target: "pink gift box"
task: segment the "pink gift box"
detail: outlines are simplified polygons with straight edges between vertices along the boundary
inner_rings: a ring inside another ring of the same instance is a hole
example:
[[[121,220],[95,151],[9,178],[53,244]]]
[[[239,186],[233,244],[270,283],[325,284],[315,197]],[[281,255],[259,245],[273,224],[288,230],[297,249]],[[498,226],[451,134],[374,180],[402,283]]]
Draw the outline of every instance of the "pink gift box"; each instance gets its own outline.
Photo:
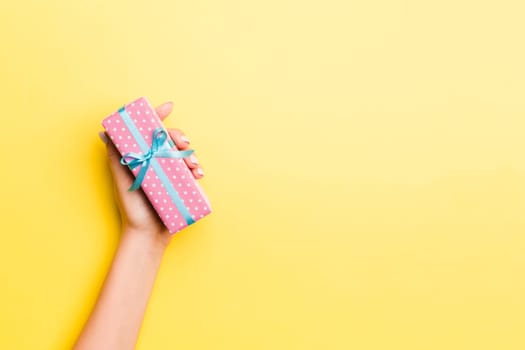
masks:
[[[142,167],[148,166],[140,186],[170,233],[174,233],[179,231],[211,213],[210,203],[202,189],[185,163],[183,158],[174,158],[166,157],[166,154],[180,153],[169,136],[160,119],[146,98],[142,97],[126,105],[103,120],[102,124],[110,138],[122,156],[128,155],[122,159],[130,160],[130,154],[134,154],[136,167],[131,170],[136,178]],[[166,133],[168,139],[159,146],[160,152],[155,153],[151,156],[146,156],[151,149],[153,144],[159,133]]]

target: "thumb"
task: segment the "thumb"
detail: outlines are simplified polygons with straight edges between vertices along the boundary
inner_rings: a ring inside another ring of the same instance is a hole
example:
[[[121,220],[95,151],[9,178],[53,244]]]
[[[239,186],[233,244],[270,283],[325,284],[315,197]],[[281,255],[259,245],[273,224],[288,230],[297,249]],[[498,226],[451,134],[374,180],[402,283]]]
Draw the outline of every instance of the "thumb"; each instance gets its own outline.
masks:
[[[102,141],[106,144],[108,157],[109,166],[112,173],[115,181],[115,185],[120,189],[124,188],[125,189],[129,188],[132,184],[134,180],[133,175],[129,169],[120,163],[121,156],[119,152],[113,143],[109,138],[106,133],[100,131],[99,135]]]

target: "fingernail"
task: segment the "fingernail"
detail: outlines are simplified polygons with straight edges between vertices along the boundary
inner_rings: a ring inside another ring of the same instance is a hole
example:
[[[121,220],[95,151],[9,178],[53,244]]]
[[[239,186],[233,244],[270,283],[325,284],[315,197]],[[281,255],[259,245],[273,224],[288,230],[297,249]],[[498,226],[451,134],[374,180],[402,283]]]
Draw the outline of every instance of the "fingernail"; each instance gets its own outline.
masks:
[[[199,164],[198,161],[198,159],[193,155],[190,156],[190,161],[194,164],[196,165]]]
[[[184,135],[182,135],[181,138],[182,141],[188,144],[190,143],[190,140]]]
[[[108,139],[105,133],[105,132],[100,131],[102,132],[100,132],[98,133],[99,137],[104,144],[107,144],[108,143]]]
[[[202,176],[204,175],[204,170],[203,172],[202,168],[198,167],[200,168],[197,168],[196,172],[198,172],[196,173]]]

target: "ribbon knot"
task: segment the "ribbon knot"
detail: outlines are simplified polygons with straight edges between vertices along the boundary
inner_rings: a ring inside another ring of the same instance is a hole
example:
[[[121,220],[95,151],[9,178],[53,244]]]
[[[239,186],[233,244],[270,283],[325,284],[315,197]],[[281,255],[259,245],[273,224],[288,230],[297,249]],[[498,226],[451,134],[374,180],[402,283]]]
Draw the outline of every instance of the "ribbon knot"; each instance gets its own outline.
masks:
[[[187,150],[181,151],[171,148],[166,143],[168,136],[166,131],[161,126],[152,132],[152,143],[150,149],[144,153],[139,153],[129,152],[123,155],[120,161],[121,165],[127,165],[130,169],[134,169],[140,166],[140,170],[128,191],[133,191],[140,188],[151,162],[152,158],[185,158],[191,155],[195,151],[191,150]]]

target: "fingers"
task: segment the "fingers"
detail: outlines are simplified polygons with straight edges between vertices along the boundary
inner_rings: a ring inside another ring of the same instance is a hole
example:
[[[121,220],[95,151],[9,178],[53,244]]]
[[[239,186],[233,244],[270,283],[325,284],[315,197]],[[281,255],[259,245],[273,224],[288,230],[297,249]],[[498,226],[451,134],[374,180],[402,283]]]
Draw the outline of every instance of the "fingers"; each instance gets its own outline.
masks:
[[[173,102],[169,101],[171,102],[167,102],[155,108],[157,114],[161,120],[163,120],[172,112],[173,106]]]
[[[204,173],[201,167],[199,167],[195,169],[192,169],[192,172],[195,178],[198,179],[202,178],[204,175]]]
[[[176,146],[180,150],[184,150],[189,149],[190,140],[184,135],[182,131],[178,129],[168,129],[169,134]],[[188,167],[192,172],[195,178],[199,179],[204,176],[204,172],[200,166],[198,158],[193,154],[189,157],[184,159],[184,161]]]
[[[171,128],[167,130],[171,138],[175,143],[175,144],[179,150],[185,150],[189,148],[190,141],[189,140],[183,133],[181,130]]]
[[[120,164],[121,155],[109,138],[107,134],[100,131],[99,136],[106,145],[107,149],[110,168],[118,186],[130,187],[133,182],[133,174],[125,167]],[[188,138],[184,135],[182,131],[178,129],[167,129],[178,150],[188,150],[190,142]],[[184,161],[196,179],[200,179],[205,175],[197,157],[193,154],[189,157],[184,159]],[[172,108],[171,102],[158,107],[157,110],[159,117],[163,114],[164,118],[168,115]]]
[[[177,129],[168,129],[170,136],[179,150],[185,150],[189,148],[189,143],[190,143],[189,139],[185,136],[181,130]],[[194,169],[198,167],[198,160],[193,153],[190,157],[184,159],[185,163],[190,169]]]

